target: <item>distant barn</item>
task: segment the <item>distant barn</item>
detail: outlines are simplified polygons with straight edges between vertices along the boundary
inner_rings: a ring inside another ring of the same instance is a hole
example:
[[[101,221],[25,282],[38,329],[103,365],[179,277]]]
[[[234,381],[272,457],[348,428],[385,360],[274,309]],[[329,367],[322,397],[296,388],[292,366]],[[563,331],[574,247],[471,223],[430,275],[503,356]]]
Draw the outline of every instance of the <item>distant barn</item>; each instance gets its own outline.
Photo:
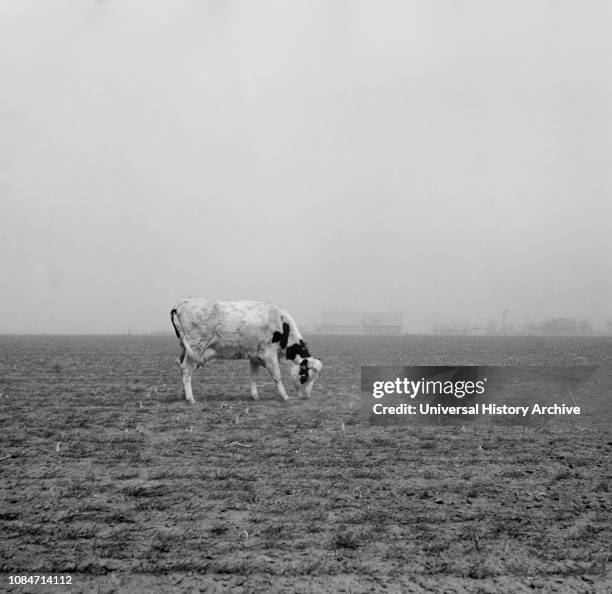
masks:
[[[324,311],[322,314],[322,324],[317,328],[317,332],[322,334],[383,335],[398,335],[402,333],[402,312],[373,312],[351,311]]]
[[[363,323],[364,333],[367,334],[392,335],[401,334],[402,330],[402,314],[398,312],[372,312],[363,314]]]

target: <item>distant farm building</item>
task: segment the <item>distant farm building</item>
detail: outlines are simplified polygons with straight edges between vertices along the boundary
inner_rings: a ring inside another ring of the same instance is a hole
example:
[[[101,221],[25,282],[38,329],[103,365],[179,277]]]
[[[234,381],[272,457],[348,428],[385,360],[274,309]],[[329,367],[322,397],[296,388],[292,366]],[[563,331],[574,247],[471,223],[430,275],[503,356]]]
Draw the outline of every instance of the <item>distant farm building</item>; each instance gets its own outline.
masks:
[[[363,334],[363,313],[355,311],[324,311],[322,314],[322,324],[317,329],[318,332],[325,334]]]
[[[365,334],[401,334],[402,330],[402,314],[397,312],[372,312],[372,313],[363,313],[363,328]]]
[[[402,333],[402,312],[372,312],[350,311],[324,311],[322,314],[322,324],[317,328],[317,332],[324,334],[351,334],[362,335],[366,334],[383,335],[398,335]]]

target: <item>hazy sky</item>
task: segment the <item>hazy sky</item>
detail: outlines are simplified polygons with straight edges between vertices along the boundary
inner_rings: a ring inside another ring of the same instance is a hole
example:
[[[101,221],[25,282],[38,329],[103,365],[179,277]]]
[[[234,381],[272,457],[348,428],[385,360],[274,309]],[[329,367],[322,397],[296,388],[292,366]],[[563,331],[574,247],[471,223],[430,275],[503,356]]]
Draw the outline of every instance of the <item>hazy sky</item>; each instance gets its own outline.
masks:
[[[509,308],[509,321],[522,322],[552,316],[587,317],[601,327],[612,315],[612,8],[610,1],[357,1],[105,0],[0,0],[0,332],[116,332],[170,329],[168,311],[180,297],[195,295],[221,299],[266,299],[287,308],[304,326],[319,323],[321,309],[403,310],[407,329],[428,331],[435,322],[485,324]]]

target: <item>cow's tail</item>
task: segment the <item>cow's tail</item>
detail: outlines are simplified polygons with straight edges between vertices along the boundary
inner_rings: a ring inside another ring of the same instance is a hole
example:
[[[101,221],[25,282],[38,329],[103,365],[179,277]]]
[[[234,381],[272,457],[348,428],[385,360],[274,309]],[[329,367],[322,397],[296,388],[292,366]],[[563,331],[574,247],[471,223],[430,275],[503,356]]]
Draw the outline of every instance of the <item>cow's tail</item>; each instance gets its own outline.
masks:
[[[178,339],[182,342],[181,331],[179,328],[180,321],[178,319],[178,313],[176,308],[173,308],[170,312],[170,318],[176,335]]]
[[[182,363],[185,355],[185,352],[192,359],[198,362],[198,358],[193,351],[186,339],[181,322],[180,317],[176,308],[173,308],[170,312],[170,318],[177,337],[179,340],[184,350],[180,358],[179,363]]]

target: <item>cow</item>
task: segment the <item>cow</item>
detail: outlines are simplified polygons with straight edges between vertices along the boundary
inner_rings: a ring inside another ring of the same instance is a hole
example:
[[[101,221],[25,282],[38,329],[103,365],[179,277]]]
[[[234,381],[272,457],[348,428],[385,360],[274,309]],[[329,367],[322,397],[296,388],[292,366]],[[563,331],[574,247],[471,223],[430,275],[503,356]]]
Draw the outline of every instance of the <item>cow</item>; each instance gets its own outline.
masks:
[[[289,400],[281,379],[279,356],[284,355],[290,364],[290,375],[298,394],[303,397],[309,397],[316,379],[322,368],[322,363],[311,355],[293,318],[285,311],[269,303],[257,301],[210,301],[200,298],[189,298],[181,301],[170,312],[171,321],[180,343],[181,351],[177,362],[181,368],[185,399],[195,405],[191,383],[193,371],[212,359],[248,359],[250,363],[250,392],[253,399],[258,399],[257,378],[261,365],[269,371],[283,400]]]

